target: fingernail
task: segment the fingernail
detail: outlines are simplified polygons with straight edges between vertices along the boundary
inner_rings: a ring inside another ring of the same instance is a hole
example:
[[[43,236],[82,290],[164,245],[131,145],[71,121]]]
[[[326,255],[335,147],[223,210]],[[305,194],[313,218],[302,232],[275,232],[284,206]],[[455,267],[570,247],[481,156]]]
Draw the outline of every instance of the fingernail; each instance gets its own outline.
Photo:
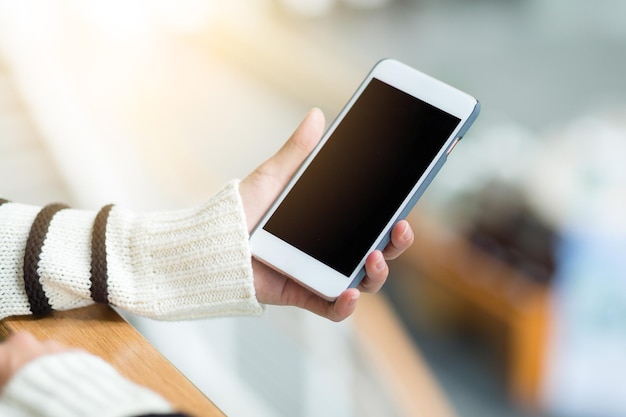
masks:
[[[402,237],[405,241],[409,241],[411,238],[411,228],[407,225],[405,225],[405,229],[402,235]]]
[[[386,264],[383,256],[381,255],[379,259],[376,263],[376,269],[379,271],[383,271],[386,265]]]
[[[355,306],[360,296],[360,292],[359,291],[355,291],[351,296],[349,303],[349,307],[351,308]]]

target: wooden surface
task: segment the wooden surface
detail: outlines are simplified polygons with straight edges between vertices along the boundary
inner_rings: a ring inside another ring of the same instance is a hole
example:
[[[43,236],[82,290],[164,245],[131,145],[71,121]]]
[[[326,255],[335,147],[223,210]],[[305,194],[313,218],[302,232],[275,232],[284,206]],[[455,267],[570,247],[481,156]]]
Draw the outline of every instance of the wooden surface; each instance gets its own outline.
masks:
[[[496,329],[495,333],[504,339],[504,352],[508,389],[512,398],[521,406],[533,410],[540,409],[539,391],[543,373],[546,339],[549,333],[550,290],[547,286],[534,282],[515,269],[472,245],[462,236],[423,216],[412,214],[410,220],[417,236],[415,243],[407,250],[402,259],[414,268],[416,272],[427,281],[428,287],[421,286],[422,296],[436,300],[436,294],[445,294],[448,304],[437,298],[439,308],[447,309],[467,321]]]
[[[198,417],[225,416],[222,412],[153,347],[150,343],[112,309],[103,305],[94,305],[84,308],[61,312],[55,312],[49,317],[38,319],[28,316],[8,318],[0,322],[0,337],[4,338],[12,332],[23,330],[29,331],[41,340],[54,339],[66,345],[84,349],[101,357],[111,364],[122,374],[131,380],[150,388],[168,400],[176,410],[185,412]]]

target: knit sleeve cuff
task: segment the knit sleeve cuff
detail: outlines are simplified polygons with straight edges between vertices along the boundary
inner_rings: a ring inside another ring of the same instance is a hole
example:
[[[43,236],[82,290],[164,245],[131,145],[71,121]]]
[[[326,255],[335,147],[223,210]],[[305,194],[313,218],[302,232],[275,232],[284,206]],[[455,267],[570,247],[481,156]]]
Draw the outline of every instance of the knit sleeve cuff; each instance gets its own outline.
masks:
[[[137,216],[113,207],[107,229],[107,256],[109,260],[109,301],[113,304],[138,314],[155,318],[171,320],[190,319],[216,316],[257,315],[263,311],[255,296],[248,233],[243,205],[238,190],[239,181],[232,181],[214,197],[201,206],[189,210],[173,211]]]
[[[0,410],[5,409],[8,415],[27,415],[35,417],[82,417],[86,416],[99,417],[123,417],[137,415],[167,413],[172,411],[170,405],[160,396],[148,389],[129,381],[123,377],[112,367],[102,359],[82,351],[71,351],[63,353],[43,356],[23,366],[5,387],[0,396]]]
[[[31,300],[55,310],[65,310],[84,306],[95,302],[110,303],[131,312],[156,319],[175,320],[238,315],[259,315],[263,309],[256,299],[246,218],[238,188],[239,181],[232,181],[213,197],[200,206],[185,210],[138,214],[116,206],[107,206],[98,212],[69,209],[59,210],[49,219],[37,258],[29,257],[29,280],[24,273],[26,262],[25,248],[28,244],[31,227],[44,209],[15,203],[2,204],[0,208],[0,242],[3,249],[0,254],[0,317],[35,312]]]

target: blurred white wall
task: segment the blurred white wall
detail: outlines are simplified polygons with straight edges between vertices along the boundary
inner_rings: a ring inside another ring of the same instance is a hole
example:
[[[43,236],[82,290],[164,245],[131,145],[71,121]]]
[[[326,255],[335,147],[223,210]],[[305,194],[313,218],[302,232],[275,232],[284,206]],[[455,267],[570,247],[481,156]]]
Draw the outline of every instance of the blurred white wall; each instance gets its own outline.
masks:
[[[289,50],[275,51],[272,46],[249,50],[260,58],[250,60],[247,54],[257,27],[267,39],[286,43],[283,48],[299,46],[297,38],[282,39],[266,21],[267,3],[258,1],[243,7],[237,2],[186,2],[118,1],[110,2],[61,0],[49,1],[0,2],[0,54],[6,63],[7,81],[24,103],[22,111],[29,119],[27,127],[38,131],[38,156],[47,163],[33,167],[39,172],[54,173],[62,191],[53,195],[34,188],[14,195],[44,204],[43,198],[70,200],[77,207],[94,209],[110,201],[137,210],[153,210],[186,206],[206,199],[228,179],[245,175],[280,147],[312,105],[300,96],[290,94],[285,71],[298,78],[298,64],[311,75],[309,63],[325,53],[310,50],[306,61],[261,62],[266,54],[299,54]],[[350,321],[337,325],[294,309],[269,309],[262,318],[171,323],[159,323],[128,316],[134,325],[228,415],[282,416],[355,415],[395,414],[395,406],[370,372],[355,348]],[[0,142],[5,149],[23,139],[14,128]],[[325,84],[324,74],[302,86],[310,91]],[[28,167],[16,159],[13,173],[5,172],[7,179]],[[331,98],[337,94],[329,78]],[[266,76],[258,77],[253,71],[266,71]],[[370,382],[354,384],[357,379]]]

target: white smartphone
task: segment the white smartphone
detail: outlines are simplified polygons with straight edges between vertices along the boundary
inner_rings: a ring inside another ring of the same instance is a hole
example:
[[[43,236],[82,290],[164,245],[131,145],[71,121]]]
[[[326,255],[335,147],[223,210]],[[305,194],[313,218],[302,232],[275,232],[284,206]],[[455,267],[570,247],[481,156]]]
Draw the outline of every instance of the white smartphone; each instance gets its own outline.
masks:
[[[480,106],[475,98],[395,60],[385,59],[377,63],[326,132],[319,144],[303,164],[251,234],[251,249],[254,257],[328,300],[334,300],[347,288],[357,286],[365,274],[364,264],[367,256],[377,248],[383,249],[389,241],[392,227],[408,214],[455,146],[478,115]]]

